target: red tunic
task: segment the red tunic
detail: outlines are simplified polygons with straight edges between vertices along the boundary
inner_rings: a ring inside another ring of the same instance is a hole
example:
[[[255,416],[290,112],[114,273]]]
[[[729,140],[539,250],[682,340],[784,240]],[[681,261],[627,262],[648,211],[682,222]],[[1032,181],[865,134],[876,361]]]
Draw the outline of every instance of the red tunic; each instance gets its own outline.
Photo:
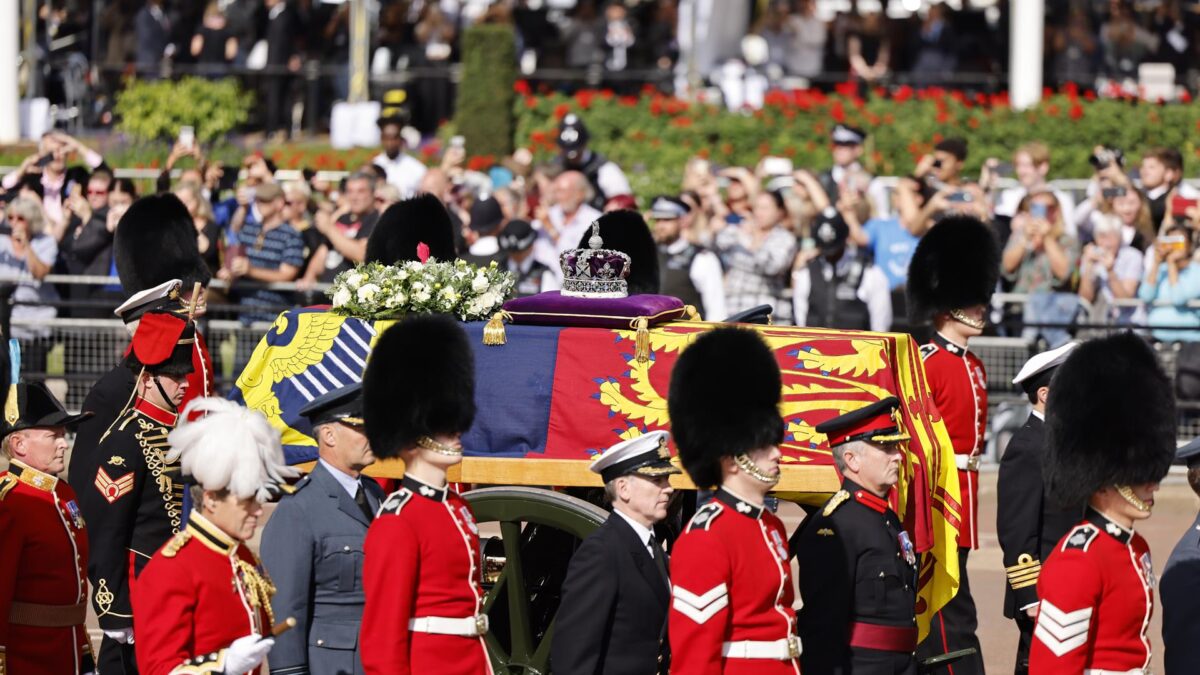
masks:
[[[1149,548],[1141,536],[1110,521],[1090,508],[1084,520],[1066,535],[1044,563],[1037,587],[1040,605],[1030,653],[1030,672],[1060,675],[1077,675],[1086,671],[1128,672],[1150,667],[1151,650],[1148,632],[1152,612],[1155,581]]]
[[[741,675],[799,675],[798,649],[783,658],[723,658],[728,644],[749,641],[763,643],[793,640],[799,646],[795,633],[794,590],[788,558],[785,527],[775,515],[721,488],[710,503],[699,509],[675,544],[671,562],[672,602],[669,617],[669,635],[672,655],[671,672],[689,675],[718,674]]]
[[[261,635],[269,633],[273,619],[270,613],[270,582],[254,554],[245,545],[229,537],[193,509],[186,528],[164,545],[144,568],[132,590],[136,654],[139,671],[143,675],[222,672],[226,648],[237,639],[255,633]]]
[[[410,621],[424,618],[461,619],[481,617],[484,592],[480,586],[479,534],[469,504],[449,488],[434,488],[406,475],[401,489],[387,497],[365,538],[363,572],[365,603],[360,636],[361,659],[366,673],[396,675],[435,673],[439,675],[490,675],[492,670],[483,635],[454,635],[410,630]]]
[[[927,378],[935,402],[947,429],[959,464],[959,478],[962,504],[959,511],[961,519],[957,544],[963,548],[978,549],[978,469],[965,469],[968,461],[976,462],[983,450],[987,423],[987,380],[983,363],[975,354],[935,333],[933,340],[920,348]]]
[[[197,328],[196,333],[195,349],[193,351],[193,372],[187,375],[189,386],[178,408],[181,412],[191,400],[198,398],[210,396],[214,390],[214,375],[211,356],[207,348],[206,342],[203,336]]]
[[[86,613],[88,540],[72,489],[66,482],[12,460],[10,470],[0,474],[0,579],[0,673],[41,673],[45,675],[76,675],[93,669],[93,659],[84,621]],[[75,613],[79,621],[71,626],[68,617]]]

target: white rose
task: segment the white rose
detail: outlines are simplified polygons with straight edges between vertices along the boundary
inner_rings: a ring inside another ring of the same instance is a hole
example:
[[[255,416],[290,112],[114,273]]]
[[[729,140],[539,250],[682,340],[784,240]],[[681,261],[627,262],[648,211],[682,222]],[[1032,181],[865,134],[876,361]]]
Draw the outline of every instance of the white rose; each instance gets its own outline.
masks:
[[[407,270],[403,269],[399,269],[395,275],[397,279],[402,281],[408,279],[408,274]]]
[[[399,306],[403,305],[408,301],[408,297],[402,292],[397,292],[392,296],[392,300],[396,303],[394,306]]]
[[[377,295],[380,290],[380,287],[374,284],[369,284],[364,285],[356,291],[359,302],[369,302]]]
[[[464,279],[469,273],[465,270],[460,269],[455,272],[455,277],[460,280]]]
[[[415,301],[419,304],[427,303],[431,298],[431,294],[427,292],[422,291],[417,293],[413,296]]]
[[[351,299],[351,294],[349,289],[340,286],[334,294],[332,300],[333,307],[341,307],[348,303]]]
[[[355,272],[347,276],[346,281],[347,284],[350,288],[355,289],[359,288],[364,282],[366,277],[362,274]]]
[[[485,276],[479,275],[472,280],[472,290],[477,293],[480,293],[488,289],[490,284]]]
[[[448,286],[442,289],[440,293],[444,298],[452,299],[457,299],[458,295],[453,287]]]
[[[425,291],[426,287],[424,283],[417,281],[412,284],[411,287],[414,292],[421,292]]]

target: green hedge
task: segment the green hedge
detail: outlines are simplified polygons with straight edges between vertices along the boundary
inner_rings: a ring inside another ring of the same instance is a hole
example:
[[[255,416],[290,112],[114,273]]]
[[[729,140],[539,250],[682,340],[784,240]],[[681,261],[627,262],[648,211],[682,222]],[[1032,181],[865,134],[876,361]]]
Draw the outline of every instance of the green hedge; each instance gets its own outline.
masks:
[[[515,38],[511,26],[481,24],[473,26],[466,31],[462,41],[462,80],[458,88],[454,129],[465,137],[466,147],[473,156],[500,158],[512,153],[514,124],[513,111],[515,72]]]
[[[252,93],[242,91],[235,79],[214,80],[186,77],[179,80],[133,81],[116,97],[115,109],[118,119],[117,130],[124,133],[132,140],[145,143],[177,139],[180,127],[193,126],[196,140],[207,145],[222,138],[247,121],[254,100]]]
[[[755,166],[763,155],[789,156],[797,166],[823,171],[830,164],[828,136],[834,124],[843,120],[871,132],[863,163],[879,176],[909,173],[918,158],[943,137],[962,136],[969,140],[968,170],[976,173],[987,156],[1010,160],[1013,150],[1026,141],[1041,140],[1052,148],[1052,178],[1078,178],[1092,175],[1087,160],[1095,144],[1117,145],[1135,162],[1148,147],[1165,146],[1180,148],[1187,162],[1195,162],[1199,153],[1194,138],[1200,130],[1200,106],[1190,103],[1163,105],[1126,100],[1095,100],[1094,95],[1073,90],[1050,94],[1036,108],[1018,112],[1009,107],[1007,95],[968,97],[962,93],[901,87],[889,92],[876,90],[864,100],[843,86],[831,96],[811,91],[770,93],[762,111],[731,113],[719,107],[686,103],[648,90],[638,97],[620,97],[608,91],[584,91],[571,96],[557,94],[533,95],[522,81],[515,86],[521,95],[513,106],[517,116],[516,144],[531,147],[539,161],[549,159],[557,152],[554,142],[557,121],[569,111],[579,113],[591,129],[594,147],[625,168],[639,197],[677,190],[687,158],[704,155],[719,165]]]

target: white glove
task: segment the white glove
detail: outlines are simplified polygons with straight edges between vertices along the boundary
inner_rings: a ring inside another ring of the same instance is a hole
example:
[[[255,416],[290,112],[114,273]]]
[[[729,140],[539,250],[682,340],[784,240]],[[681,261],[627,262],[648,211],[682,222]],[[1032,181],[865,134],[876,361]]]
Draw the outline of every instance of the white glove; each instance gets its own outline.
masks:
[[[242,674],[252,670],[260,665],[274,644],[273,638],[263,638],[257,634],[251,634],[235,640],[227,649],[224,664],[224,672],[228,675]]]
[[[121,644],[134,644],[133,628],[131,627],[120,629],[103,631],[105,636]]]

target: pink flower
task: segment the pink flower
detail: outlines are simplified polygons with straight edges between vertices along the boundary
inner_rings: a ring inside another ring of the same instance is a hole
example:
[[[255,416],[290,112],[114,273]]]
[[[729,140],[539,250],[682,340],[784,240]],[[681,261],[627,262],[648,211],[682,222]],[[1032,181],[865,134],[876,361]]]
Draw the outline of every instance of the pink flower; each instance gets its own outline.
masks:
[[[419,242],[417,246],[417,254],[419,261],[423,264],[430,258],[430,248],[423,242]]]

